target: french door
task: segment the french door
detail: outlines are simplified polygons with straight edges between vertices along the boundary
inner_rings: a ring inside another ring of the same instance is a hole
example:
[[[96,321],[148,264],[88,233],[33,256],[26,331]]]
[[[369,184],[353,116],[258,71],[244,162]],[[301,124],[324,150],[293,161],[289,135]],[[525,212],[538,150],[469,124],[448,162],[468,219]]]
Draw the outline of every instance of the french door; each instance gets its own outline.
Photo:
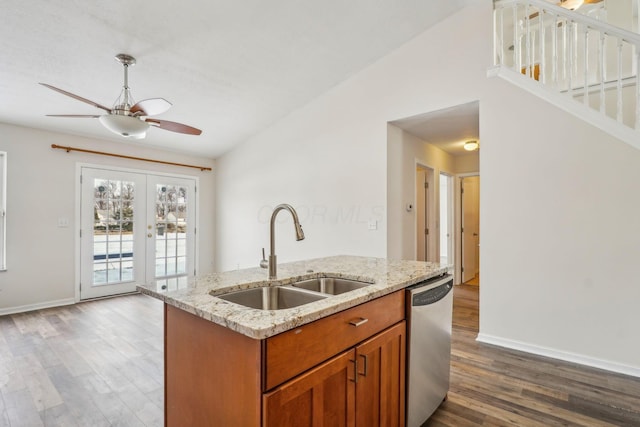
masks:
[[[137,284],[148,283],[159,279],[194,275],[195,240],[194,236],[196,207],[195,192],[195,179],[116,170],[81,167],[80,215],[80,300],[134,292]]]

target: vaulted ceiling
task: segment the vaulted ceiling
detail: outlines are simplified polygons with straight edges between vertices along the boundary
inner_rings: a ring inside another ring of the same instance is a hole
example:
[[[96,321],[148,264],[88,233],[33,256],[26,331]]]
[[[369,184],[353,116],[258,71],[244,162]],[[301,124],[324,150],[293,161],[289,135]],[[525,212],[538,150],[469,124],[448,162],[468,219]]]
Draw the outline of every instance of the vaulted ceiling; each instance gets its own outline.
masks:
[[[201,136],[190,136],[153,128],[149,130],[146,138],[135,142],[161,148],[215,158],[351,76],[473,0],[353,0],[270,0],[154,1],[11,0],[3,2],[0,18],[0,122],[126,143],[132,142],[109,132],[95,119],[51,118],[45,114],[100,114],[104,111],[37,85],[44,82],[110,107],[119,95],[122,85],[122,66],[113,59],[117,53],[127,53],[137,58],[137,64],[129,70],[129,84],[135,101],[161,96],[173,103],[172,108],[156,118],[184,123],[204,130]]]

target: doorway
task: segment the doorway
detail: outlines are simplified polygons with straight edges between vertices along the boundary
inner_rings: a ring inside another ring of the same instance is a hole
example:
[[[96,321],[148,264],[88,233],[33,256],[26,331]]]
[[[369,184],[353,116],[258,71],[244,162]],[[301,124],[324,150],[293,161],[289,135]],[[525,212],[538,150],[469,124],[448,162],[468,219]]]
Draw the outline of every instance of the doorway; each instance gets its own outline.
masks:
[[[461,206],[461,267],[462,283],[475,284],[479,284],[479,276],[480,272],[479,255],[480,235],[479,218],[480,212],[479,208],[480,194],[480,176],[468,176],[460,178]]]
[[[79,286],[78,299],[82,300],[134,292],[137,284],[144,284],[159,279],[195,275],[196,178],[154,174],[141,171],[116,170],[82,166],[80,170],[80,189]]]

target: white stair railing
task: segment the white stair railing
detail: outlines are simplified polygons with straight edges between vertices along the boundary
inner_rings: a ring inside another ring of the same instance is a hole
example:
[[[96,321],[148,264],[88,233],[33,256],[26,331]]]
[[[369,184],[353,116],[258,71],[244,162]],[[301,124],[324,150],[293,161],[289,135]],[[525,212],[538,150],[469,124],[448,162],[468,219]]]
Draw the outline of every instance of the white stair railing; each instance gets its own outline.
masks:
[[[496,66],[507,67],[599,112],[603,116],[609,117],[630,128],[640,131],[640,79],[638,71],[640,67],[640,34],[630,32],[543,0],[494,0],[494,60]]]

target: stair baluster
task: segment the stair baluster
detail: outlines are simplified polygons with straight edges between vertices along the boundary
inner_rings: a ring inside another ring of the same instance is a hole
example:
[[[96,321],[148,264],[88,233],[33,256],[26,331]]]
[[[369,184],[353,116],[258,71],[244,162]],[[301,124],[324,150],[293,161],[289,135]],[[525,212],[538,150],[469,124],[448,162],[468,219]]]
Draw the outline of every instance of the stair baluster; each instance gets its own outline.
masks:
[[[494,0],[494,59],[497,71],[492,72],[501,76],[499,69],[509,68],[521,77],[509,76],[510,80],[527,78],[538,81],[539,85],[560,94],[598,114],[604,121],[611,120],[622,124],[629,129],[640,131],[640,49],[640,35],[611,25],[601,20],[605,15],[605,11],[594,10],[597,19],[563,8],[545,0]],[[640,141],[636,132],[636,139]]]

